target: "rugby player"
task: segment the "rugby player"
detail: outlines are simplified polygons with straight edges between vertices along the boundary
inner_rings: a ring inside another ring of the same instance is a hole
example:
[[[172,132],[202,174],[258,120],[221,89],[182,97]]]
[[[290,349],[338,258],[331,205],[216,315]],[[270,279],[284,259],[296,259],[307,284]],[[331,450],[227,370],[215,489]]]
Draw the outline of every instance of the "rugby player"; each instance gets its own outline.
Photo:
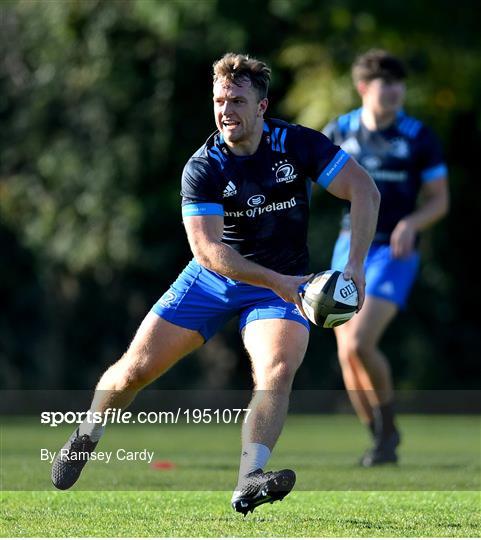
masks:
[[[419,120],[407,115],[404,111],[406,69],[399,59],[386,51],[374,49],[358,57],[352,68],[353,81],[362,101],[362,107],[339,117],[327,125],[323,132],[334,144],[339,145],[362,165],[374,180],[381,194],[381,202],[376,232],[366,260],[366,296],[363,309],[347,323],[335,329],[339,360],[345,385],[356,412],[373,437],[373,446],[361,457],[360,464],[367,467],[387,463],[396,463],[398,458],[396,449],[400,442],[400,434],[395,422],[393,385],[388,361],[378,346],[383,334],[400,309],[404,308],[419,266],[418,240],[420,232],[430,227],[444,216],[448,209],[448,193],[447,170],[438,141],[430,130]],[[341,231],[334,249],[332,267],[339,270],[343,269],[348,260],[353,231],[351,215],[346,211],[342,220]]]
[[[299,287],[307,281],[308,253],[306,244],[311,184],[317,182],[333,195],[351,202],[352,242],[344,273],[357,284],[362,301],[364,286],[363,262],[374,233],[379,203],[379,193],[369,175],[342,150],[316,131],[279,120],[265,118],[270,70],[265,63],[244,55],[229,53],[214,64],[213,101],[217,130],[188,161],[182,175],[182,214],[188,240],[194,257],[144,319],[126,353],[104,373],[99,381],[90,411],[103,413],[108,408],[126,408],[140,390],[214,335],[226,321],[237,315],[242,338],[251,361],[254,386],[249,421],[243,424],[241,458],[238,482],[232,498],[232,507],[245,515],[259,505],[281,499],[293,488],[296,474],[291,470],[263,472],[285,421],[293,378],[304,357],[308,341],[309,325],[302,311]],[[92,452],[104,431],[100,425],[85,420],[73,434],[52,466],[52,481],[58,489],[67,489],[76,482],[87,460],[68,459],[77,449]]]

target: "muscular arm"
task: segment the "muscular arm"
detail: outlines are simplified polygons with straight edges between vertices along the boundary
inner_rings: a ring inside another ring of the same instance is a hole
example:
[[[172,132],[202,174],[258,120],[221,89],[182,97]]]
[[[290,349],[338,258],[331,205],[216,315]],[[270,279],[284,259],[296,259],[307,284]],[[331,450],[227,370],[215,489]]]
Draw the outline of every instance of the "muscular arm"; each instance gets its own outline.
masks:
[[[373,181],[363,168],[358,165],[351,157],[328,187],[327,191],[339,198],[350,201],[351,205],[350,213],[351,219],[351,242],[348,262],[344,270],[345,279],[352,278],[358,288],[359,296],[359,310],[364,302],[365,288],[364,260],[375,233],[377,223],[380,200],[380,195]]]
[[[443,177],[424,184],[421,191],[421,201],[419,207],[412,213],[399,221],[392,233],[390,241],[393,257],[400,258],[408,256],[413,251],[416,235],[417,233],[429,227],[446,215],[449,205],[448,181]]]
[[[229,246],[221,242],[223,227],[223,217],[216,215],[199,216],[185,217],[184,222],[190,246],[195,258],[199,264],[213,271],[232,279],[238,280],[252,285],[269,288],[285,300],[296,304],[303,314],[302,307],[298,290],[300,285],[308,280],[310,276],[287,276],[264,267],[245,258]]]

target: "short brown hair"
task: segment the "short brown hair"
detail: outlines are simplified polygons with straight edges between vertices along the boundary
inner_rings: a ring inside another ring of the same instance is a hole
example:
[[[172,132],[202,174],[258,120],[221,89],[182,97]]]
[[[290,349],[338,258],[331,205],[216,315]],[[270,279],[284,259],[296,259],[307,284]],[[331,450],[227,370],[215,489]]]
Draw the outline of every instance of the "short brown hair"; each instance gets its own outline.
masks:
[[[379,49],[372,49],[357,57],[352,67],[352,77],[355,84],[361,81],[370,81],[374,79],[379,78],[386,80],[404,80],[407,75],[406,68],[401,60],[385,50]]]
[[[231,53],[226,53],[222,58],[216,61],[213,65],[213,80],[216,82],[221,79],[225,79],[239,85],[242,80],[248,79],[257,92],[260,100],[267,98],[268,89],[271,76],[271,69],[263,62],[247,55]]]

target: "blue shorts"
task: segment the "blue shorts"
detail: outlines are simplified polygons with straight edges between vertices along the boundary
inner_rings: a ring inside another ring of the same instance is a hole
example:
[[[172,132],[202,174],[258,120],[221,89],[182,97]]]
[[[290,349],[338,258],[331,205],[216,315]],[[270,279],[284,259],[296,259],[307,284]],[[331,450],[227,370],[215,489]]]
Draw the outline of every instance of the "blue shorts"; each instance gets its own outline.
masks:
[[[152,311],[166,320],[179,326],[198,331],[207,342],[227,321],[236,315],[240,315],[239,326],[240,331],[250,322],[262,319],[287,319],[296,321],[305,326],[309,331],[309,324],[300,313],[295,304],[287,303],[271,290],[266,288],[258,287],[230,279],[207,269],[199,264],[193,258],[169,289],[153,306]]]
[[[366,294],[393,302],[400,308],[404,308],[410,291],[414,282],[419,266],[419,253],[415,252],[407,258],[400,259],[392,257],[390,245],[375,243],[370,246],[365,262],[366,282]],[[343,271],[348,259],[350,242],[350,235],[346,233],[341,233],[336,242],[331,263],[332,269]]]

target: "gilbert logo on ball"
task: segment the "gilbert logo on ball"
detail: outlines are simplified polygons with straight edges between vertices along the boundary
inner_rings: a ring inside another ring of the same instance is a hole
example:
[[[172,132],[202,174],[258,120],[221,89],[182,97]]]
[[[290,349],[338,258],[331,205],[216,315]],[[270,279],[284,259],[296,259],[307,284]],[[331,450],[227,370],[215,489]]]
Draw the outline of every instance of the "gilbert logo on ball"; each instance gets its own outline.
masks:
[[[335,270],[329,270],[317,274],[310,279],[301,293],[303,308],[310,321],[319,326],[326,328],[331,328],[342,324],[349,320],[355,313],[358,307],[358,294],[357,289],[353,281],[344,279],[342,272]]]

